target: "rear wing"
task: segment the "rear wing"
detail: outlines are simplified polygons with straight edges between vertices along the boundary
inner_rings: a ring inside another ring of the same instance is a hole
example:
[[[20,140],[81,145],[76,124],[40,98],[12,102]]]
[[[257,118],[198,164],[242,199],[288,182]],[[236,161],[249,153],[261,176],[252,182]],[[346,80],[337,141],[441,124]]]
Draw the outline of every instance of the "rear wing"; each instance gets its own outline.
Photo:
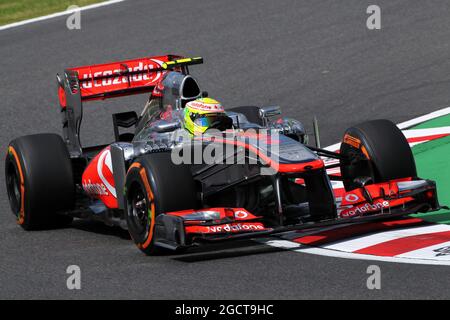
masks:
[[[93,65],[65,69],[65,77],[69,79],[68,85],[72,91],[79,91],[81,96],[81,101],[95,100],[140,93],[151,92],[162,76],[167,70],[177,68],[186,69],[188,65],[203,63],[202,57],[190,58],[185,58],[173,55],[166,55],[162,56],[157,56]],[[63,91],[59,89],[60,102],[64,101]],[[58,75],[58,82],[63,90],[64,85]],[[187,73],[187,70],[179,70]],[[66,107],[62,103],[61,107]]]
[[[58,93],[59,101],[63,115],[63,134],[70,153],[72,157],[81,157],[82,151],[79,136],[82,116],[83,102],[117,97],[142,93],[151,92],[167,71],[174,70],[189,74],[188,66],[203,63],[202,57],[186,58],[175,55],[164,55],[100,64],[65,69],[62,77],[57,73]]]

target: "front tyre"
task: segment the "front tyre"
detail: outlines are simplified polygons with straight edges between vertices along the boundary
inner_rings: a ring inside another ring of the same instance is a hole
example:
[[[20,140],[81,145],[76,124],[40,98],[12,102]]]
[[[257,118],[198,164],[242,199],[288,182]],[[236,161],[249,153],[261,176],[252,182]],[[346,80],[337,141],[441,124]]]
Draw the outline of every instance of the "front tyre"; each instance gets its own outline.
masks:
[[[131,236],[138,248],[146,254],[151,255],[157,254],[161,251],[159,247],[155,245],[155,224],[156,216],[162,213],[190,209],[195,209],[197,205],[195,187],[189,166],[185,165],[175,165],[171,160],[170,153],[164,152],[160,153],[150,154],[139,157],[130,167],[127,174],[126,183],[126,199],[127,203],[126,218],[128,229]]]
[[[401,178],[416,177],[417,173],[414,158],[410,147],[405,137],[399,128],[395,124],[388,120],[381,119],[366,122],[350,128],[346,130],[339,153],[347,159],[341,161],[341,173],[346,191],[361,187],[361,181],[368,181],[368,183],[378,183]]]

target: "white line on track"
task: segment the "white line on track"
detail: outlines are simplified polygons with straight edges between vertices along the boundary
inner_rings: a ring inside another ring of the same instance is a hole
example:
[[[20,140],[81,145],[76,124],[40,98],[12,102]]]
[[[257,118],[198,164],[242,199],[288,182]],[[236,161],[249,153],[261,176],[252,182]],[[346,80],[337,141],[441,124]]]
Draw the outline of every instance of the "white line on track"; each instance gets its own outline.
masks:
[[[443,265],[450,266],[450,261],[446,260],[419,259],[414,258],[394,257],[386,257],[370,255],[362,254],[357,254],[346,252],[336,251],[327,249],[317,248],[302,248],[293,251],[297,252],[332,257],[349,259],[358,260],[364,260],[375,261],[401,263],[413,264],[428,265]]]
[[[417,118],[412,119],[408,121],[401,123],[397,125],[400,129],[406,129],[423,122],[437,118],[446,115],[450,114],[450,107],[447,107],[428,114],[422,116]]]
[[[285,240],[278,240],[260,239],[258,242],[275,247],[294,251],[295,252],[338,258],[357,260],[362,260],[387,262],[428,265],[441,265],[450,266],[450,261],[446,260],[419,259],[415,258],[397,257],[385,257],[363,254],[357,254],[349,252],[345,252],[308,246]]]
[[[50,19],[74,13],[75,12],[88,10],[105,6],[125,1],[127,0],[108,0],[110,1],[106,1],[85,6],[78,8],[80,9],[72,10],[68,10],[55,13],[43,16],[38,17],[17,22],[1,26],[0,27],[0,31],[20,26],[36,22]]]
[[[397,255],[396,257],[403,258],[414,258],[427,259],[434,258],[438,252],[441,252],[441,257],[440,255],[439,260],[445,260],[450,262],[450,252],[447,253],[447,250],[450,249],[450,242],[444,242],[446,243],[441,243],[431,246],[423,248]],[[444,253],[440,251],[444,249]]]
[[[424,137],[443,134],[450,134],[450,126],[445,126],[443,127],[434,128],[418,129],[406,129],[402,130],[404,134],[407,139],[411,138],[420,137]]]
[[[424,234],[441,232],[450,231],[450,225],[439,224],[425,227],[419,227],[402,229],[390,231],[382,231],[371,235],[365,236],[360,236],[355,239],[347,240],[343,240],[329,245],[321,246],[326,249],[341,251],[352,252],[368,247],[389,241],[398,239],[410,236],[414,236]]]
[[[450,114],[450,107],[446,107],[422,116],[397,124],[398,127],[403,130],[424,122],[443,116]],[[333,151],[339,150],[340,146],[340,143],[335,143],[337,144],[334,144],[324,148],[324,149],[328,150]]]

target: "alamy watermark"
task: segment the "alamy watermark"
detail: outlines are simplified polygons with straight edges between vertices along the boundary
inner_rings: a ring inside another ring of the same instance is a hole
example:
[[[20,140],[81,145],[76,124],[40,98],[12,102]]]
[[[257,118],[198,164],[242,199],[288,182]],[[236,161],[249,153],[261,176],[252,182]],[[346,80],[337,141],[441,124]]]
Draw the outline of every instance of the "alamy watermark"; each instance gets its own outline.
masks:
[[[81,10],[79,6],[75,5],[71,5],[65,10],[70,13],[71,13],[66,20],[66,25],[67,29],[72,30],[80,30],[81,28]]]
[[[381,270],[379,266],[375,265],[371,265],[367,267],[366,273],[370,275],[367,279],[366,284],[366,285],[369,290],[380,290],[381,288]]]
[[[80,290],[81,288],[81,268],[77,265],[69,265],[66,270],[66,272],[69,276],[66,281],[66,285],[69,290]]]
[[[377,5],[371,5],[367,7],[366,13],[370,15],[367,19],[366,24],[367,28],[370,30],[380,30],[381,28],[381,10],[379,6]]]
[[[210,165],[217,164],[260,165],[260,175],[272,175],[278,172],[280,165],[279,161],[280,147],[280,134],[277,130],[263,129],[249,129],[241,133],[227,132],[211,129],[208,133],[192,137],[183,130],[179,134],[175,139],[178,145],[172,149],[171,156],[172,162],[177,165],[182,164],[205,164]],[[289,154],[288,150],[283,150],[285,155]]]

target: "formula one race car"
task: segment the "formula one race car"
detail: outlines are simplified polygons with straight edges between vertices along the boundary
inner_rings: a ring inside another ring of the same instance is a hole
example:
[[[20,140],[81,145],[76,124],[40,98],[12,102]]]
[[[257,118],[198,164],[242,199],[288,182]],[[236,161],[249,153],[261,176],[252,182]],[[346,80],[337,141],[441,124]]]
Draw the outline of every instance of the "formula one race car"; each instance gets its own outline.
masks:
[[[207,243],[280,234],[284,232],[345,223],[361,223],[369,220],[386,219],[439,209],[435,182],[418,178],[411,150],[402,132],[389,120],[368,121],[350,128],[344,133],[340,149],[334,152],[307,144],[308,137],[302,124],[297,120],[281,117],[280,107],[240,106],[224,110],[200,89],[197,82],[189,73],[188,66],[201,63],[203,59],[168,55],[67,69],[62,76],[57,75],[58,91],[64,137],[54,134],[39,134],[20,137],[10,143],[5,164],[7,189],[11,207],[20,225],[26,230],[47,228],[70,224],[73,218],[101,220],[108,225],[116,225],[128,230],[135,243],[145,254],[152,254],[164,248],[175,250]],[[115,141],[108,145],[82,147],[79,139],[83,103],[139,93],[151,93],[140,117],[134,111],[113,114]],[[212,105],[203,114],[186,112],[188,105],[201,100]],[[195,125],[208,123],[209,127],[200,134],[187,130],[187,120]],[[346,190],[336,196],[332,186],[335,181],[342,183]],[[338,173],[330,174],[326,170],[339,168]],[[327,165],[329,159],[335,159],[333,164]]]

